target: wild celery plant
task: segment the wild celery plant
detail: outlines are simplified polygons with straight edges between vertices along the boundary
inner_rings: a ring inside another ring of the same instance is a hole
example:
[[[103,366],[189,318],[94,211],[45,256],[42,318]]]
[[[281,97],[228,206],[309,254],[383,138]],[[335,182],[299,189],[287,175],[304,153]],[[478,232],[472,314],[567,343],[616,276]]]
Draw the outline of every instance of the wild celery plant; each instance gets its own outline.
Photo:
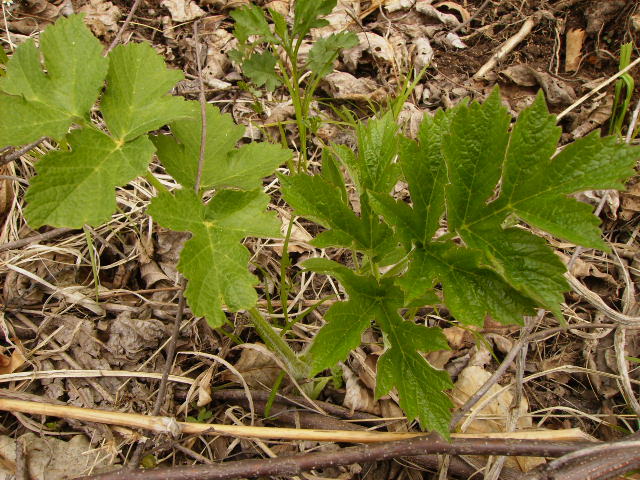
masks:
[[[338,278],[348,298],[332,305],[325,315],[326,323],[302,358],[309,364],[312,375],[335,365],[361,344],[361,333],[373,323],[382,331],[385,350],[377,363],[377,397],[396,387],[408,418],[418,418],[422,426],[448,436],[451,403],[444,392],[452,385],[447,373],[431,366],[421,354],[449,348],[440,328],[423,326],[412,319],[416,308],[445,304],[455,320],[464,325],[481,325],[487,316],[503,323],[519,323],[538,308],[546,308],[560,318],[563,293],[569,289],[564,277],[565,267],[544,239],[524,227],[524,223],[573,243],[607,250],[591,207],[568,196],[573,193],[593,189],[622,189],[624,180],[632,175],[638,150],[594,133],[555,153],[561,130],[547,110],[542,93],[518,118],[514,127],[496,89],[484,103],[462,103],[453,109],[423,118],[417,141],[400,137],[391,113],[358,126],[358,153],[336,144],[328,149],[321,174],[281,176],[283,195],[296,213],[327,228],[312,241],[316,247],[340,247],[354,250],[354,268],[316,257],[303,263],[304,268]],[[347,195],[346,182],[338,164],[344,166],[359,195],[360,213],[356,214]],[[399,180],[407,181],[412,202],[397,201],[388,194]]]
[[[268,9],[268,15],[273,23],[270,25],[263,9],[253,4],[232,11],[231,15],[236,22],[234,34],[238,41],[238,49],[231,52],[231,58],[241,65],[245,75],[258,87],[265,86],[269,91],[283,84],[290,94],[295,111],[295,118],[298,129],[300,158],[297,168],[298,173],[307,169],[307,144],[310,121],[310,107],[316,90],[322,78],[332,71],[334,63],[342,49],[358,45],[357,36],[350,32],[335,33],[319,39],[312,45],[305,63],[301,64],[299,57],[300,49],[305,38],[312,29],[326,26],[330,23],[321,17],[328,14],[335,8],[337,0],[296,0],[294,10],[294,17],[292,25],[288,25],[284,16],[273,9]]]

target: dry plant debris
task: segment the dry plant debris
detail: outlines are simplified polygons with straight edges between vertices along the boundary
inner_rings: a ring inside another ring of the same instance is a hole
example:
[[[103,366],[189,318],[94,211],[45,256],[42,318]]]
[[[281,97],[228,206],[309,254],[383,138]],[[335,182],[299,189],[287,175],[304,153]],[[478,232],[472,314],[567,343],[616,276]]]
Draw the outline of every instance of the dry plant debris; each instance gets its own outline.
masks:
[[[24,152],[0,151],[0,267],[3,301],[0,323],[0,398],[141,414],[150,414],[165,361],[165,348],[178,307],[177,261],[188,235],[160,229],[145,213],[154,189],[142,176],[117,191],[118,214],[91,231],[30,229],[23,217],[25,191],[40,157],[57,146],[45,138]],[[569,142],[607,125],[614,100],[612,84],[575,106],[576,100],[618,73],[618,46],[628,41],[640,46],[640,11],[635,1],[524,1],[340,1],[325,26],[312,31],[312,41],[346,29],[358,35],[358,45],[343,52],[321,84],[310,112],[321,121],[309,141],[309,163],[316,168],[321,161],[317,147],[332,142],[354,146],[345,111],[364,119],[398,93],[413,67],[426,72],[402,106],[408,132],[417,132],[415,119],[441,108],[452,108],[464,98],[484,99],[495,85],[500,85],[506,105],[514,116],[532,103],[539,87],[544,90],[553,113],[564,111],[562,141]],[[421,323],[443,326],[451,351],[430,353],[429,360],[452,375],[462,393],[451,393],[457,406],[463,404],[481,380],[490,377],[518,341],[526,346],[469,417],[468,429],[492,434],[532,427],[556,431],[578,428],[586,437],[612,443],[637,430],[640,346],[638,297],[640,193],[637,175],[620,195],[593,191],[582,200],[602,207],[600,216],[610,252],[587,250],[578,253],[574,245],[550,239],[570,268],[573,291],[566,295],[562,311],[566,326],[547,314],[524,337],[519,327],[501,325],[489,319],[476,328],[452,330],[447,309],[416,312]],[[331,429],[371,428],[393,432],[420,431],[402,417],[394,393],[374,401],[376,362],[384,349],[378,331],[365,331],[365,343],[309,399],[301,398],[294,382],[263,349],[238,347],[259,342],[243,313],[228,313],[229,324],[216,331],[187,311],[179,327],[176,356],[159,414],[203,423],[314,428],[323,427],[320,414],[331,413]],[[319,450],[330,456],[334,446],[313,440],[269,443],[245,438],[155,435],[128,427],[17,413],[2,414],[0,470],[20,478],[71,478],[125,462],[133,445],[144,444],[144,465],[162,466],[287,456]],[[283,88],[272,92],[250,87],[229,54],[236,47],[230,10],[251,3],[241,0],[141,2],[120,41],[146,41],[187,78],[176,89],[189,99],[198,99],[198,77],[204,81],[206,99],[245,127],[240,143],[255,139],[288,139],[290,148],[299,147],[289,99]],[[302,350],[318,331],[328,307],[345,293],[333,280],[298,268],[315,250],[308,244],[317,227],[293,216],[284,200],[270,206],[293,231],[289,265],[281,266],[283,244],[277,240],[250,240],[251,270],[261,279],[259,307],[279,320],[295,350]],[[71,11],[86,13],[85,21],[106,47],[113,41],[132,5],[120,0],[19,0],[3,3],[2,38],[6,53]],[[427,465],[442,478],[469,478],[469,468],[482,470],[486,478],[519,478],[533,465],[519,457],[502,468],[498,461],[464,455],[444,464],[418,456],[408,464],[388,460],[366,463],[367,456],[355,456],[361,467],[315,466],[311,478],[438,478],[436,473],[422,473],[415,465]],[[552,477],[563,462],[552,463],[535,478],[610,478],[618,473],[613,465],[590,477],[574,465],[566,477]],[[250,2],[292,16],[295,1]],[[347,249],[325,249],[324,257],[349,265],[355,260]],[[165,187],[174,187],[173,178],[157,168],[153,173]],[[397,198],[409,197],[406,184],[394,187]],[[268,194],[278,190],[273,176],[263,185]],[[236,397],[220,395],[232,387],[243,388]],[[198,74],[195,49],[200,49],[203,70]],[[199,18],[200,34],[194,38],[192,23]],[[298,478],[282,469],[267,474]],[[273,405],[267,393],[279,384]],[[284,306],[278,296],[284,288],[288,302]],[[640,82],[637,66],[628,72]]]

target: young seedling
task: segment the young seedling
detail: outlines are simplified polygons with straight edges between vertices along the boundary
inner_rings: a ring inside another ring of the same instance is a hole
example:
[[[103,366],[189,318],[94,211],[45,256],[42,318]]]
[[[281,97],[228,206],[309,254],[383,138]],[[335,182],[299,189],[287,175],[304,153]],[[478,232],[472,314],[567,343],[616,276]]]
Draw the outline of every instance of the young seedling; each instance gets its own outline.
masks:
[[[307,167],[307,135],[310,124],[310,107],[316,90],[322,78],[333,71],[334,63],[342,49],[354,47],[358,44],[358,37],[350,32],[334,33],[319,39],[312,45],[305,63],[301,64],[299,54],[305,38],[312,29],[326,26],[330,23],[321,17],[328,14],[335,8],[337,0],[296,0],[293,23],[289,26],[284,16],[275,10],[268,8],[268,14],[272,22],[270,26],[264,10],[256,5],[251,4],[233,11],[231,15],[236,22],[234,34],[238,41],[238,49],[231,53],[231,58],[241,65],[244,73],[257,87],[265,86],[270,91],[281,85],[285,86],[291,97],[295,111],[300,143],[300,160],[297,169],[303,172]]]

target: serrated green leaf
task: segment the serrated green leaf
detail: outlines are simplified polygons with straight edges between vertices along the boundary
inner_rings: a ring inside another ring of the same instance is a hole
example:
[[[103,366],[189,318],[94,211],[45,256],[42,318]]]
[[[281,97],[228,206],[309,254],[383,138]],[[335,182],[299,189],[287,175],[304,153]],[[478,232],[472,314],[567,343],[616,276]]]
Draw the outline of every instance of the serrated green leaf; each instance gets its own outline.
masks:
[[[318,39],[314,42],[308,56],[307,68],[319,77],[324,77],[333,71],[334,63],[342,49],[354,47],[358,45],[358,38],[353,32],[341,32]]]
[[[67,138],[71,151],[55,151],[48,154],[36,164],[37,175],[33,178],[26,195],[27,206],[24,213],[32,228],[37,228],[45,224],[60,227],[80,228],[86,224],[97,226],[108,220],[116,207],[114,191],[117,186],[123,185],[145,172],[154,150],[153,144],[144,136],[132,142],[121,144],[105,134],[93,129],[82,129],[71,132]]]
[[[235,124],[231,116],[227,114],[221,114],[218,108],[208,104],[206,108],[207,122],[207,131],[204,162],[201,181],[201,188],[233,187],[248,190],[261,186],[263,178],[273,173],[275,169],[290,158],[291,152],[278,145],[266,143],[251,143],[238,149],[234,148],[244,132],[244,127]],[[184,187],[194,188],[200,153],[201,131],[202,126],[200,109],[198,102],[189,102],[194,107],[190,118],[185,118],[171,123],[172,136],[161,135],[151,138],[158,149],[158,156],[168,172]]]
[[[49,136],[58,139],[65,135],[72,122],[85,117],[96,100],[103,83],[109,62],[101,54],[102,46],[83,23],[82,16],[74,15],[60,20],[42,32],[39,51],[32,40],[28,40],[18,48],[7,65],[6,75],[0,79],[0,146],[17,145],[34,141],[43,136]],[[40,52],[44,58],[44,67],[40,61]]]
[[[387,252],[394,246],[392,233],[387,226],[375,219],[359,217],[343,202],[341,190],[318,175],[314,176],[301,174],[292,176],[279,176],[284,198],[295,209],[297,214],[313,220],[332,230],[315,239],[314,245],[332,245],[358,249],[371,255],[381,255]]]
[[[282,83],[280,78],[277,74],[275,69],[277,62],[277,58],[269,51],[253,54],[243,63],[243,73],[258,87],[265,85],[268,91],[272,91]]]
[[[178,266],[179,271],[189,280],[185,295],[194,314],[198,316],[205,316],[212,327],[219,327],[224,321],[223,304],[233,311],[251,308],[255,305],[257,295],[253,287],[257,284],[257,278],[248,271],[249,251],[239,242],[246,236],[269,237],[280,237],[279,225],[274,215],[265,211],[269,198],[260,190],[250,191],[221,190],[204,206],[192,190],[180,190],[174,194],[164,193],[153,199],[148,211],[161,225],[175,230],[190,231],[193,236],[184,246]]]
[[[303,358],[311,364],[313,374],[332,366],[337,362],[346,358],[349,352],[360,343],[362,331],[373,321],[382,329],[390,345],[378,362],[378,380],[376,396],[385,395],[392,387],[397,387],[401,397],[401,405],[409,418],[418,418],[424,428],[433,429],[448,438],[448,425],[452,403],[442,391],[453,387],[446,372],[433,368],[418,352],[426,353],[449,348],[446,339],[440,329],[423,327],[403,319],[397,312],[402,306],[402,292],[392,284],[392,279],[377,281],[374,277],[357,275],[346,267],[326,259],[316,258],[305,261],[303,266],[307,269],[332,275],[339,279],[349,297],[347,301],[334,304],[325,315],[327,323],[319,332]]]
[[[362,195],[366,190],[378,192],[388,193],[397,181],[399,173],[398,165],[393,163],[398,151],[398,127],[391,113],[387,113],[383,117],[369,120],[366,124],[358,124],[356,130],[358,141],[358,150],[356,154],[346,146],[334,146],[335,153],[347,168],[356,185],[357,190]]]
[[[398,281],[414,297],[431,288],[437,283],[442,283],[445,303],[458,321],[464,324],[482,326],[487,315],[504,324],[521,323],[523,315],[532,314],[534,305],[532,301],[507,284],[498,274],[481,264],[482,256],[480,251],[467,248],[461,248],[449,243],[444,244],[432,243],[427,248],[415,250],[407,274]]]
[[[246,43],[249,36],[256,35],[263,36],[265,40],[272,42],[276,40],[269,29],[269,25],[261,8],[256,5],[250,4],[234,10],[230,14],[235,22],[234,31],[234,35],[240,43]]]
[[[101,111],[111,134],[121,141],[127,141],[147,132],[156,129],[177,119],[191,116],[192,109],[182,97],[171,96],[170,92],[177,82],[184,78],[181,71],[167,69],[163,59],[151,46],[145,43],[131,43],[117,47],[109,53],[109,69],[107,77],[107,87],[101,102]]]
[[[446,371],[433,368],[419,353],[449,349],[446,339],[439,328],[430,328],[419,326],[404,320],[393,309],[385,308],[384,313],[377,321],[385,333],[390,346],[377,362],[377,374],[376,397],[384,395],[396,386],[400,399],[400,405],[409,419],[418,418],[422,428],[435,431],[449,440],[449,423],[453,404],[443,391],[454,387]]]
[[[501,174],[502,166],[501,161],[504,157],[509,137],[508,132],[510,117],[506,109],[501,103],[499,92],[496,88],[483,104],[473,103],[467,108],[461,109],[453,119],[450,134],[443,139],[443,152],[447,163],[449,183],[446,190],[447,208],[449,227],[452,231],[456,231],[468,222],[481,216],[486,208],[486,202],[492,195]]]
[[[336,5],[338,0],[297,0],[295,3],[295,16],[293,30],[293,36],[303,37],[313,28],[320,28],[330,23],[326,20],[319,17],[330,14]]]
[[[595,132],[571,144],[554,158],[555,148],[561,132],[560,128],[555,126],[555,117],[549,114],[543,97],[540,93],[533,105],[521,113],[512,132],[506,156],[500,198],[495,202],[494,209],[506,209],[528,223],[576,244],[606,249],[598,226],[600,220],[591,214],[592,207],[565,196],[575,192],[593,189],[624,189],[622,180],[632,175],[637,153],[626,145],[617,143],[614,137],[602,138]]]
[[[499,225],[488,222],[474,225],[474,228],[465,232],[465,240],[469,245],[482,251],[495,271],[500,275],[512,286],[535,301],[538,305],[550,310],[558,318],[562,317],[560,306],[564,299],[563,292],[567,291],[569,287],[564,277],[566,268],[559,258],[547,244],[545,240],[519,228],[510,228],[502,229]]]

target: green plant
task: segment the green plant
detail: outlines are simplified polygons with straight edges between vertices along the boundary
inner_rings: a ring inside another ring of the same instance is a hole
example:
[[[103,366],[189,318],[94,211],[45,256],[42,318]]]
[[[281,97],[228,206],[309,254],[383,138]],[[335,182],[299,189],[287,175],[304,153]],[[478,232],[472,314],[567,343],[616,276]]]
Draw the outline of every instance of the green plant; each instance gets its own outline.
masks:
[[[211,326],[218,327],[226,320],[222,304],[234,311],[253,308],[257,299],[254,287],[258,280],[246,270],[250,252],[239,242],[246,236],[280,237],[279,224],[274,214],[266,211],[269,199],[262,191],[262,177],[270,174],[290,157],[290,152],[279,146],[267,144],[251,144],[235,148],[244,130],[213,106],[207,105],[206,114],[208,138],[199,191],[194,193],[198,168],[202,120],[199,103],[170,96],[168,92],[182,76],[181,72],[166,69],[163,59],[147,44],[130,44],[117,47],[106,57],[101,56],[102,46],[84,24],[80,15],[59,20],[41,34],[40,50],[31,39],[19,47],[7,64],[6,76],[0,79],[0,147],[28,143],[45,135],[57,140],[62,147],[45,155],[36,165],[36,173],[26,194],[25,218],[34,229],[46,225],[77,228],[105,223],[116,209],[115,189],[144,174],[160,192],[148,210],[162,226],[193,233],[184,248],[178,268],[189,281],[185,294],[195,315],[206,316]],[[184,188],[171,193],[147,171],[156,149],[163,166]],[[147,135],[150,131],[171,123],[172,135]],[[102,123],[89,114],[98,100]]]
[[[300,138],[300,148],[301,160],[298,165],[298,171],[306,169],[308,130],[313,126],[309,117],[311,103],[321,79],[332,71],[334,63],[342,49],[358,45],[357,36],[349,31],[331,34],[316,41],[309,51],[306,62],[301,66],[299,56],[304,39],[311,29],[327,26],[329,22],[321,17],[328,14],[335,8],[337,0],[297,0],[295,4],[294,18],[292,26],[288,26],[285,17],[274,9],[267,9],[274,26],[272,29],[262,8],[251,4],[231,12],[235,22],[234,34],[238,41],[238,49],[230,54],[236,62],[242,65],[244,74],[257,86],[264,86],[270,91],[281,85],[286,87],[292,99]],[[304,87],[300,84],[305,76]]]
[[[299,380],[333,367],[360,344],[361,332],[373,323],[382,331],[386,348],[378,363],[378,397],[397,387],[406,415],[447,437],[451,403],[443,392],[452,385],[447,373],[432,367],[421,354],[448,347],[440,328],[415,324],[416,308],[444,303],[458,323],[479,326],[488,314],[502,323],[516,323],[539,306],[561,316],[560,306],[566,286],[563,265],[543,239],[522,227],[521,222],[577,244],[606,249],[590,207],[567,196],[581,190],[623,188],[622,181],[631,175],[638,150],[594,133],[555,153],[560,132],[541,95],[519,117],[512,129],[497,90],[483,103],[462,104],[451,110],[424,117],[417,142],[400,136],[393,111],[356,127],[358,151],[335,145],[324,150],[321,174],[280,176],[284,197],[297,212],[327,228],[313,242],[318,247],[338,246],[352,249],[353,269],[319,257],[306,261],[305,268],[337,277],[349,297],[332,305],[325,315],[327,322],[306,352],[298,356],[255,308],[257,279],[247,271],[249,253],[240,242],[246,236],[279,237],[278,221],[266,208],[269,199],[262,190],[262,178],[289,159],[290,151],[264,142],[235,147],[243,129],[212,106],[206,106],[207,138],[203,165],[199,176],[201,106],[166,94],[182,75],[169,69],[147,44],[119,46],[104,58],[99,44],[77,16],[60,20],[42,34],[39,51],[31,40],[20,46],[6,65],[6,75],[0,79],[0,147],[27,143],[46,135],[58,141],[61,147],[40,159],[26,197],[25,216],[33,228],[45,224],[78,228],[107,221],[116,208],[114,189],[143,174],[160,190],[148,209],[154,219],[167,228],[191,232],[177,267],[189,281],[185,294],[194,314],[205,317],[214,328],[226,321],[223,304],[233,311],[248,310],[263,341],[280,356],[292,375]],[[318,24],[317,16],[334,2],[302,2],[292,30],[277,26],[283,19],[273,18],[278,30],[296,38]],[[147,169],[155,150],[164,167],[182,187],[170,193]],[[396,200],[388,194],[400,179],[407,180],[412,204]],[[359,212],[351,206],[343,165],[359,196]],[[147,133],[169,123],[172,135]]]
[[[615,85],[614,101],[608,130],[609,134],[617,135],[618,137],[622,137],[622,128],[624,120],[628,114],[631,100],[634,90],[635,83],[633,77],[628,73],[622,75]],[[622,70],[630,64],[633,47],[633,43],[629,42],[621,46],[620,51],[619,70]]]
[[[540,306],[559,316],[563,293],[569,289],[564,277],[565,267],[544,239],[523,227],[522,223],[577,244],[607,250],[591,207],[567,196],[586,189],[623,189],[622,181],[632,175],[637,150],[594,133],[555,153],[561,130],[547,110],[542,93],[519,117],[514,127],[496,89],[484,103],[463,103],[453,109],[423,119],[417,141],[399,138],[392,113],[358,126],[358,153],[334,144],[327,152],[321,175],[280,176],[284,197],[297,214],[315,221],[327,229],[313,240],[316,247],[338,246],[353,250],[354,269],[323,259],[309,259],[302,265],[307,269],[337,277],[347,293],[347,300],[334,304],[325,315],[326,322],[303,357],[310,365],[311,376],[334,365],[360,344],[362,332],[373,323],[382,331],[386,349],[378,361],[376,396],[382,396],[395,386],[399,392],[401,405],[409,418],[419,418],[422,426],[448,436],[451,403],[443,391],[452,386],[447,374],[432,367],[420,354],[449,347],[440,329],[418,325],[412,320],[414,308],[444,303],[457,321],[466,325],[481,325],[487,315],[503,323],[521,323],[523,315],[530,315]],[[338,163],[345,167],[359,194],[360,215],[354,213]],[[412,203],[396,200],[388,194],[401,178],[407,181]]]

